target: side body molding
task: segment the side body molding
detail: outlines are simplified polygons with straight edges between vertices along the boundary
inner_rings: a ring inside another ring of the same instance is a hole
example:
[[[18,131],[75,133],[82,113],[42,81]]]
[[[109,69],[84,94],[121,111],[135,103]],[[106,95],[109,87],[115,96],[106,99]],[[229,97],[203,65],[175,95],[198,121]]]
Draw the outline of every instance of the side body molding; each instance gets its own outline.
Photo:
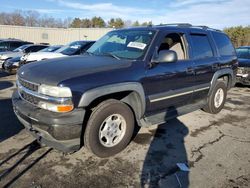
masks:
[[[209,95],[210,95],[214,86],[216,82],[219,77],[224,75],[228,75],[229,77],[228,89],[232,88],[235,82],[235,77],[232,69],[228,68],[224,69],[222,69],[215,72],[211,81],[211,86],[209,91]]]
[[[131,106],[138,116],[139,118],[144,115],[146,106],[146,103],[144,90],[141,84],[137,82],[124,82],[122,83],[114,84],[103,86],[89,90],[84,93],[81,98],[78,106],[81,107],[86,107],[92,102],[96,99],[103,96],[115,93],[127,91],[131,91],[131,94],[121,100],[127,103]],[[137,104],[132,104],[134,103],[138,103],[139,101],[139,105]]]

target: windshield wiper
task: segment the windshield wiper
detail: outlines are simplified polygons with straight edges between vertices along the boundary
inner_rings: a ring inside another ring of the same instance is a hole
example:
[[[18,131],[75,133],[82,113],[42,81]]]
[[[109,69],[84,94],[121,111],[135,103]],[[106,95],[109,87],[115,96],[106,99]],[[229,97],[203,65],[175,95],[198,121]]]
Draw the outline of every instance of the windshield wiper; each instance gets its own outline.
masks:
[[[118,60],[119,60],[121,59],[117,56],[111,53],[107,52],[103,53],[100,54],[102,55],[112,57]]]

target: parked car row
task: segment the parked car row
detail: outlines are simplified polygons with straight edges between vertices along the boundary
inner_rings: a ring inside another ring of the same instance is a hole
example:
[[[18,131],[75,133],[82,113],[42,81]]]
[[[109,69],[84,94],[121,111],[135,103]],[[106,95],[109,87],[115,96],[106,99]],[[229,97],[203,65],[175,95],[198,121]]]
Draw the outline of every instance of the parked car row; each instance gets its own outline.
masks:
[[[17,39],[0,39],[0,52],[3,52],[12,51],[17,48],[23,45],[28,44],[34,44],[31,42],[24,41]]]
[[[75,41],[68,44],[64,46],[60,45],[48,46],[49,45],[39,44],[33,44],[31,43],[18,41],[20,45],[25,43],[25,45],[22,45],[15,49],[11,51],[11,48],[6,48],[11,44],[7,45],[7,40],[2,40],[6,42],[5,43],[6,47],[2,49],[7,49],[7,50],[0,52],[0,68],[1,68],[6,72],[10,74],[15,74],[18,68],[23,65],[34,62],[43,60],[48,59],[77,55],[83,54],[95,41]],[[15,39],[11,39],[12,42]]]

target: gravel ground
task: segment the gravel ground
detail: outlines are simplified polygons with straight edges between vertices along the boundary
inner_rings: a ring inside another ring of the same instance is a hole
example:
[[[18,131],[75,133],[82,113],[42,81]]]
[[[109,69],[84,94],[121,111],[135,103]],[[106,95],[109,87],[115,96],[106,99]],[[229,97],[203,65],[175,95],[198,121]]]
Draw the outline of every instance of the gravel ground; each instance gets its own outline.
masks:
[[[171,187],[192,187],[196,188],[205,187],[209,188],[250,187],[250,88],[241,86],[236,87],[230,90],[225,107],[219,114],[215,115],[208,114],[200,110],[180,117],[172,120],[163,125],[147,128],[142,128],[134,139],[124,151],[111,158],[103,159],[98,158],[90,154],[83,148],[79,151],[72,154],[65,154],[47,147],[40,147],[17,120],[13,112],[10,98],[12,93],[15,88],[15,76],[10,76],[0,73],[0,187],[16,187],[20,188],[32,187],[36,188],[47,187],[59,188],[64,187],[92,187],[90,188],[98,187]],[[189,165],[189,172],[185,172],[176,167],[176,163],[185,163]]]

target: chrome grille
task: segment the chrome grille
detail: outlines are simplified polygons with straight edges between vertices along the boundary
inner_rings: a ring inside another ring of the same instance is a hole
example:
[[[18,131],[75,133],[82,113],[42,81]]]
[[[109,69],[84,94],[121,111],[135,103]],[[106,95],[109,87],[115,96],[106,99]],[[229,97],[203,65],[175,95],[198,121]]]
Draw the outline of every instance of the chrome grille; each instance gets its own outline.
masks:
[[[18,78],[18,80],[21,86],[26,87],[24,88],[28,89],[32,91],[38,91],[39,84],[33,83],[20,78]]]
[[[39,105],[38,104],[40,100],[36,97],[27,93],[20,91],[19,92],[21,97],[25,100],[35,105]]]

